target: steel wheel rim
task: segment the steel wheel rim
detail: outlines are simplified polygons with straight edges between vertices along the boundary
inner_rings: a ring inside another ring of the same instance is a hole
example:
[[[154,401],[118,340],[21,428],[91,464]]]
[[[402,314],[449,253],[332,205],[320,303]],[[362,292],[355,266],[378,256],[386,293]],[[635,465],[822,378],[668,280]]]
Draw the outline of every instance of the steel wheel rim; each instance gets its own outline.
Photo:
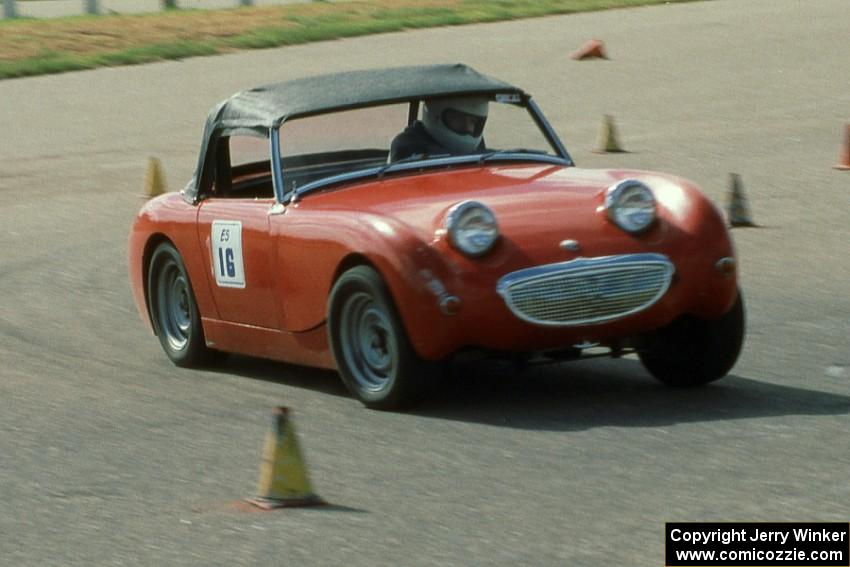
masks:
[[[162,267],[159,273],[157,289],[157,305],[161,331],[169,346],[176,351],[183,350],[189,342],[192,322],[188,281],[175,262],[170,261]]]
[[[398,359],[398,343],[388,314],[368,293],[360,292],[350,296],[343,306],[341,314],[341,347],[347,366],[358,386],[366,391],[377,392],[385,388],[394,375]]]

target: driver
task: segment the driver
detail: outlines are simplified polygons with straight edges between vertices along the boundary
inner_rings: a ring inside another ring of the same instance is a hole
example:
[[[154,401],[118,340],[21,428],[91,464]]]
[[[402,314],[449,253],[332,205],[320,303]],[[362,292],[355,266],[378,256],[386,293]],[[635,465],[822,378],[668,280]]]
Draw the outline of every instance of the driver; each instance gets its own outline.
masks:
[[[475,153],[484,149],[483,132],[488,113],[489,101],[484,97],[464,97],[426,100],[423,108],[422,119],[409,126],[392,141],[390,152],[390,162],[421,154],[433,156],[442,154],[459,155]]]

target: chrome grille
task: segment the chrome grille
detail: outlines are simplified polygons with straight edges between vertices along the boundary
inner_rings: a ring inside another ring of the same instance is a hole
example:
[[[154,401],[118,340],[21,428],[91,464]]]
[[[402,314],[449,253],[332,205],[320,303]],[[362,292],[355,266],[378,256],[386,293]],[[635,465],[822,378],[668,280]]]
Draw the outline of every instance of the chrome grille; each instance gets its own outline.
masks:
[[[654,304],[669,288],[674,269],[672,264],[665,256],[658,254],[635,254],[575,260],[521,270],[504,276],[499,282],[497,290],[502,295],[511,311],[518,317],[529,322],[541,325],[564,326],[597,323],[617,319],[643,310]]]

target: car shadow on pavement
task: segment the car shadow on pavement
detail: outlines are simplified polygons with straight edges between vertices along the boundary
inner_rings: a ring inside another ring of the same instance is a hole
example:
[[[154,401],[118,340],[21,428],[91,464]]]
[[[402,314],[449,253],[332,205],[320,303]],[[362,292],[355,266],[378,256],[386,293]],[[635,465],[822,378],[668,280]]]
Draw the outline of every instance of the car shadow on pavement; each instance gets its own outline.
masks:
[[[238,376],[288,386],[307,389],[335,396],[349,397],[349,393],[335,371],[297,365],[240,355],[228,355],[225,362],[216,367],[207,369],[208,371]]]
[[[648,375],[639,362],[628,359],[600,359],[530,368],[518,371],[493,363],[480,363],[458,369],[425,404],[412,412],[423,417],[470,422],[520,429],[566,431],[585,430],[600,427],[653,427],[685,423],[799,415],[822,416],[850,414],[850,397],[801,387],[775,384],[731,374],[717,382],[699,388],[670,388],[656,381]]]
[[[608,426],[627,427],[648,427],[698,422],[799,415],[850,415],[850,397],[803,387],[775,384],[732,374],[715,383],[700,388],[669,388],[652,379],[637,360],[626,359],[600,359],[531,367],[519,371],[507,364],[489,361],[454,366],[450,376],[437,377],[438,386],[422,405],[407,412],[418,416],[522,429],[563,431],[582,430]],[[242,356],[233,355],[215,371],[350,399],[351,405],[359,403],[349,395],[336,372]]]

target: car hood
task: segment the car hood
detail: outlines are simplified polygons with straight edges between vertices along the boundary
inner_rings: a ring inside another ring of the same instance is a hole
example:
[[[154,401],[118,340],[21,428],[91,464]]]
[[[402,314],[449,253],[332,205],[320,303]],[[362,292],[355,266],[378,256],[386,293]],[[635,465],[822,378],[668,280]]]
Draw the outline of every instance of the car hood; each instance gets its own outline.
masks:
[[[530,263],[552,260],[564,240],[578,240],[582,247],[582,255],[602,255],[644,250],[658,244],[663,238],[664,229],[643,237],[639,246],[634,238],[611,224],[602,209],[606,188],[624,179],[640,179],[653,189],[658,205],[659,217],[667,222],[659,226],[686,219],[690,193],[696,190],[685,181],[671,176],[642,171],[624,170],[596,170],[537,164],[494,165],[428,172],[423,174],[394,177],[305,198],[305,204],[313,208],[344,208],[403,223],[423,241],[438,244],[445,239],[445,217],[450,208],[464,200],[474,200],[491,207],[499,225],[503,248],[522,253]]]

